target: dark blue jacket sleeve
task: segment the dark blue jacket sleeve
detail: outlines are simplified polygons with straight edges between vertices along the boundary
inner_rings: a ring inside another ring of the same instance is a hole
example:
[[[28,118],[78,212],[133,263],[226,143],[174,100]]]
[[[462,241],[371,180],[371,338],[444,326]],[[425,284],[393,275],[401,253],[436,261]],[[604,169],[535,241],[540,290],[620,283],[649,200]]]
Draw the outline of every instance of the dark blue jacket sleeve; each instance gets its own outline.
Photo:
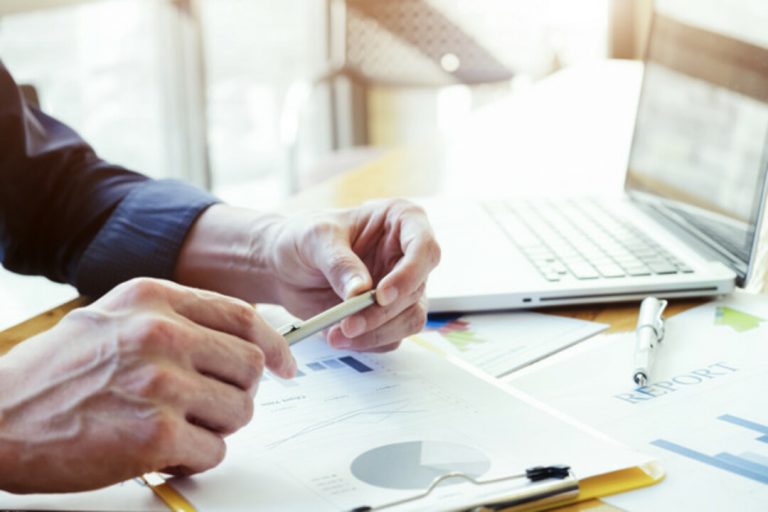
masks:
[[[54,281],[74,284],[82,294],[98,296],[122,281],[139,276],[171,278],[177,257],[187,231],[202,211],[217,201],[213,196],[183,183],[169,180],[155,180],[104,161],[70,128],[25,103],[16,84],[4,65],[0,61],[0,260],[7,269],[18,273],[43,275]]]

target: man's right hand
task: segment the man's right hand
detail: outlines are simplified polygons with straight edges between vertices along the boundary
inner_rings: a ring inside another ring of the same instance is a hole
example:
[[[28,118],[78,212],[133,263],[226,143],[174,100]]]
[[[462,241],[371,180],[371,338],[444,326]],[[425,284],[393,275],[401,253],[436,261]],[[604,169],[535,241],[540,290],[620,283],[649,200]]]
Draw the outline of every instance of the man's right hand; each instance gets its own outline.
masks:
[[[284,377],[294,376],[296,367],[285,340],[264,322],[247,302],[154,279],[138,279],[122,284],[90,306],[71,312],[54,328],[28,340],[0,359],[0,488],[16,493],[81,491],[105,486],[157,469],[177,474],[189,474],[208,470],[222,461],[225,451],[224,437],[248,423],[253,413],[253,397],[264,366]]]

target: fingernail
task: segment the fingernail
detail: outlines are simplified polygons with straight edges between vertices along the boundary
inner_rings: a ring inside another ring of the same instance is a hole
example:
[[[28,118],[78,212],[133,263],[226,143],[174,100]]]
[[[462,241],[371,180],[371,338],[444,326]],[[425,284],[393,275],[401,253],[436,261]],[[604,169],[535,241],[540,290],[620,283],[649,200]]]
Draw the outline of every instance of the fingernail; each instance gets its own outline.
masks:
[[[364,278],[358,275],[355,275],[348,280],[345,287],[345,297],[348,298],[352,296],[355,292],[362,288],[365,282]]]
[[[288,375],[290,375],[290,377],[294,377],[296,375],[298,368],[297,362],[296,362],[295,358],[292,357],[288,367]]]
[[[389,305],[397,299],[398,293],[397,289],[392,286],[379,290],[378,294],[379,304],[383,306]]]
[[[364,318],[360,316],[352,316],[346,320],[345,325],[346,329],[344,329],[347,336],[351,338],[358,336],[364,332],[366,327],[366,322]]]

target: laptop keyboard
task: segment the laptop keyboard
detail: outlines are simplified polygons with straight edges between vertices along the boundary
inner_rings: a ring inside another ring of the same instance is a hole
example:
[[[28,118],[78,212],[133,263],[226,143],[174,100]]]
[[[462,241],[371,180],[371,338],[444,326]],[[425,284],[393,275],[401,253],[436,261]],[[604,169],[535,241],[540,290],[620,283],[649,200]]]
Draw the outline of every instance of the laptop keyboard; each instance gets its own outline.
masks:
[[[541,200],[533,202],[511,201],[492,201],[484,203],[484,207],[547,281],[610,279],[632,276],[666,275],[693,272],[693,270],[629,223],[619,218],[594,201],[572,200],[547,203]]]

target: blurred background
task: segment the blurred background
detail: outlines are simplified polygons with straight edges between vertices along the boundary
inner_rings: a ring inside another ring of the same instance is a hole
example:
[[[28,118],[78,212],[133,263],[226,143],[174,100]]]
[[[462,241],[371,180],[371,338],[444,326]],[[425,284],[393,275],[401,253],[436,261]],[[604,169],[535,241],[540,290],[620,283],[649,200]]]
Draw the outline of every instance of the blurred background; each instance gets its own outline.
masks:
[[[594,59],[641,57],[650,11],[649,0],[205,0],[0,0],[0,56],[19,83],[29,85],[42,109],[76,128],[102,157],[152,176],[182,179],[207,188],[232,204],[268,209],[315,182],[373,159],[388,148],[415,142],[456,125],[477,108],[514,93],[563,68]],[[4,271],[0,275],[0,329],[77,295],[71,287],[52,284],[43,279],[16,276]]]

